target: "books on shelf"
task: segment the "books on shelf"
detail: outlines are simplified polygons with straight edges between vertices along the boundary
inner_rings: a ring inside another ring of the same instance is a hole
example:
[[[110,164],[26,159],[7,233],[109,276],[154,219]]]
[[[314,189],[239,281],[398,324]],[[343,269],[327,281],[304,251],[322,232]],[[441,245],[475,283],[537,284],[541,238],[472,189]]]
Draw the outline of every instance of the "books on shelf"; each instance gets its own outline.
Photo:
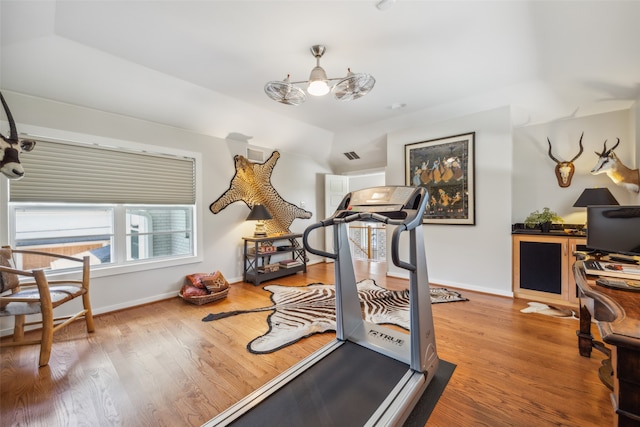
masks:
[[[276,253],[277,249],[275,246],[270,245],[266,245],[262,246],[258,246],[258,254],[260,255]],[[255,255],[256,251],[255,247],[249,247],[246,252],[250,255]]]
[[[257,268],[258,273],[266,273],[278,271],[280,266],[279,264],[274,263],[272,264],[268,264]]]
[[[298,260],[290,259],[285,259],[287,260],[283,260],[279,261],[280,266],[284,267],[285,268],[290,268],[303,265],[302,264],[302,262]]]

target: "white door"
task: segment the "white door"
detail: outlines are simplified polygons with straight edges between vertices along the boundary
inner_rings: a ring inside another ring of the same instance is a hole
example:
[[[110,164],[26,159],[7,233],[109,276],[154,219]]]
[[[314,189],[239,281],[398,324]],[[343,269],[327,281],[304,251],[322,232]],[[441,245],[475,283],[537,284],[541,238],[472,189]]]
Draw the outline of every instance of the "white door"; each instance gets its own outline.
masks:
[[[334,214],[339,204],[347,193],[349,192],[349,178],[346,176],[325,174],[325,214],[324,218],[328,218]],[[332,227],[327,227],[325,231],[325,248],[326,252],[333,253],[333,232]],[[331,262],[332,260],[328,258],[324,258],[326,262]]]

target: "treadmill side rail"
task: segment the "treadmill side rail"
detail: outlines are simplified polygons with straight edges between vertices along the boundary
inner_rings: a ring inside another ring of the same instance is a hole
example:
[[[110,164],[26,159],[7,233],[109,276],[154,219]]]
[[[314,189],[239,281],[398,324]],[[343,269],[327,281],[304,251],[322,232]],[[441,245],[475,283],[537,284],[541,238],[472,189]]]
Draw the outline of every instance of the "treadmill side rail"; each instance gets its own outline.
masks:
[[[205,423],[200,427],[221,427],[229,425],[283,387],[288,383],[342,345],[344,341],[335,340],[330,342],[296,364],[294,365],[236,403],[228,408],[217,416]]]

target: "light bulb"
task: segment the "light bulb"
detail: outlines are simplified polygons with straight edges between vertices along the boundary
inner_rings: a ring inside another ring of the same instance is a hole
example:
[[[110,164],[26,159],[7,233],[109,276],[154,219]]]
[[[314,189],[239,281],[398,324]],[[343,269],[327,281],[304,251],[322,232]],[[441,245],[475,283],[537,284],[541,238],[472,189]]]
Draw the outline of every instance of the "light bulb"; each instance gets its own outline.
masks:
[[[318,81],[313,81],[309,83],[307,91],[310,94],[314,96],[322,96],[327,94],[330,90],[329,86],[327,85],[326,81],[320,80],[316,80]]]
[[[314,96],[322,96],[327,94],[330,89],[326,81],[327,79],[326,73],[323,68],[318,65],[311,71],[307,92]]]

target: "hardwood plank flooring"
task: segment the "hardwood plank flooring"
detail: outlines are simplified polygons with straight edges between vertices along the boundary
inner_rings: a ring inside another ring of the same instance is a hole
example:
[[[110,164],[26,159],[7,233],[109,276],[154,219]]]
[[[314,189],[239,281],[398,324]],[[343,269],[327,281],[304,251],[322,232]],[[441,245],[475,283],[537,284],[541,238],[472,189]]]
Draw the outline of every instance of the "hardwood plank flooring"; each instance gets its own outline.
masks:
[[[97,316],[95,334],[87,334],[81,321],[55,335],[51,360],[48,367],[37,369],[38,347],[30,346],[3,349],[0,355],[0,426],[199,426],[269,380],[334,338],[332,333],[315,335],[269,355],[252,355],[245,348],[253,338],[266,332],[268,313],[244,314],[205,324],[200,320],[209,313],[261,307],[270,304],[268,292],[247,283],[234,283],[226,299],[203,306],[190,305],[177,298]],[[527,301],[461,290],[470,301],[433,305],[438,354],[443,359],[456,364],[457,368],[428,422],[427,426],[613,426],[613,413],[608,390],[598,379],[597,371],[604,356],[594,350],[591,358],[579,357],[575,332],[578,328],[578,320],[520,313]],[[317,282],[333,283],[333,263],[309,266],[307,274],[298,274],[270,282],[296,286]],[[357,262],[357,279],[374,278],[378,284],[394,289],[406,287],[406,280],[385,277],[383,264]]]

